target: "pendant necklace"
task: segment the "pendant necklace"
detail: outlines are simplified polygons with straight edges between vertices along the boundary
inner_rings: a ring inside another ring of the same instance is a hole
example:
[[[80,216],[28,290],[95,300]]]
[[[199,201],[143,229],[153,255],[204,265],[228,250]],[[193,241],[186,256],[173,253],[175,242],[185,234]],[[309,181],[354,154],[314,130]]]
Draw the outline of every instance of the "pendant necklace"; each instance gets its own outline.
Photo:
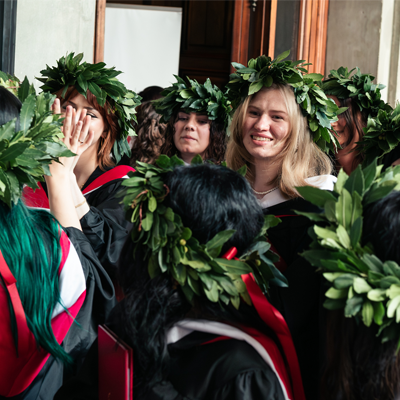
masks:
[[[253,188],[252,187],[253,192],[257,194],[258,195],[265,195],[270,193],[279,188],[278,187],[278,186],[275,187],[267,191],[263,192],[259,192],[257,191]]]

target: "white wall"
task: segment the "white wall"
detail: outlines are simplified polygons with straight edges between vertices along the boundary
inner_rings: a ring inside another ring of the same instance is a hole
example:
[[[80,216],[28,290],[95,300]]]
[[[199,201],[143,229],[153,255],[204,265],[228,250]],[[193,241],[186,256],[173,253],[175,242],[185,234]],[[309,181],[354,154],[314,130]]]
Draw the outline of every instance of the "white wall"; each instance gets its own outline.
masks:
[[[382,12],[380,34],[380,39],[379,54],[378,63],[377,82],[385,85],[387,89],[382,91],[382,98],[386,103],[388,100],[388,89],[390,69],[391,53],[392,42],[393,20],[394,4],[394,0],[385,0],[382,4]]]
[[[166,87],[175,81],[173,74],[178,75],[182,18],[182,9],[177,7],[162,7],[110,4],[107,3],[105,23],[104,60],[109,66],[114,66],[123,73],[118,77],[129,89],[139,92],[149,86],[157,86]]]
[[[35,76],[40,76],[40,70],[44,69],[47,64],[51,67],[56,65],[56,60],[70,52],[80,53],[84,51],[84,61],[93,62],[95,19],[96,0],[18,0],[17,9],[16,43],[15,48],[15,75],[22,80],[26,74],[31,82]],[[35,80],[35,86],[39,87],[41,83]]]

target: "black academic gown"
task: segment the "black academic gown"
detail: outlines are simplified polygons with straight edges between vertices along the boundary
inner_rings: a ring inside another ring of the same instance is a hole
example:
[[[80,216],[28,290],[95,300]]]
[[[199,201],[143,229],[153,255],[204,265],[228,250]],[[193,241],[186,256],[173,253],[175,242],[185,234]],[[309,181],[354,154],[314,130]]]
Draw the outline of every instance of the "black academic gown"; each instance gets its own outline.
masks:
[[[123,196],[117,194],[124,188],[121,186],[123,178],[112,180],[85,196],[90,207],[90,211],[81,218],[80,222],[84,233],[92,245],[95,252],[101,263],[112,279],[115,279],[117,268],[117,264],[122,248],[133,225],[125,216],[124,206],[121,204]],[[91,183],[105,172],[98,167],[92,174],[82,189],[84,191]]]
[[[50,356],[44,366],[28,388],[17,396],[7,397],[0,396],[0,399],[15,400],[51,400],[64,381],[72,378],[81,366],[90,348],[97,337],[97,325],[105,322],[116,302],[113,285],[108,275],[99,262],[90,243],[84,234],[75,228],[63,228],[74,246],[81,262],[86,282],[86,294],[84,302],[81,308],[62,343],[64,350],[72,356],[75,365],[67,368],[60,362]],[[1,360],[0,362],[6,362],[6,360]]]
[[[123,197],[118,193],[123,189],[122,184],[123,178],[114,178],[110,177],[107,181],[94,190],[90,190],[85,196],[90,208],[89,212],[84,215],[80,221],[83,232],[91,244],[96,255],[104,268],[110,276],[115,281],[118,259],[126,239],[133,225],[130,221],[125,218],[125,213],[123,204],[121,204]],[[97,167],[82,188],[83,193],[84,191],[92,188],[96,181],[104,175],[116,170],[121,167],[128,167],[120,165],[114,168],[109,168],[104,171]],[[47,197],[47,188],[45,182],[42,182],[41,185]]]
[[[171,362],[167,379],[151,388],[140,400],[229,400],[236,399],[257,400],[283,400],[284,396],[279,382],[275,374],[253,347],[243,341],[232,339],[206,343],[216,338],[217,335],[195,331],[176,342],[168,345],[168,351],[171,357]],[[98,399],[98,359],[97,342],[95,342],[90,351],[78,376],[65,383],[56,395],[55,400],[84,400]],[[131,339],[125,335],[122,320],[119,313],[124,301],[122,301],[114,310],[111,318],[107,324],[124,342],[131,346]],[[242,315],[243,322],[251,322],[254,327],[262,327],[262,323],[252,308],[244,306],[249,315]],[[238,312],[232,311],[237,318]],[[135,381],[135,371],[132,379]]]
[[[268,237],[277,252],[285,263],[287,268],[283,272],[288,280],[289,288],[271,286],[270,293],[270,301],[281,313],[286,321],[291,333],[298,357],[305,393],[307,400],[318,399],[318,391],[324,359],[325,317],[325,312],[322,305],[325,291],[322,276],[316,272],[316,268],[310,265],[300,254],[310,246],[311,239],[307,232],[314,223],[306,217],[296,215],[293,210],[308,212],[320,212],[319,208],[301,198],[297,198],[263,209],[264,213],[280,217],[282,222],[275,227],[268,230]]]

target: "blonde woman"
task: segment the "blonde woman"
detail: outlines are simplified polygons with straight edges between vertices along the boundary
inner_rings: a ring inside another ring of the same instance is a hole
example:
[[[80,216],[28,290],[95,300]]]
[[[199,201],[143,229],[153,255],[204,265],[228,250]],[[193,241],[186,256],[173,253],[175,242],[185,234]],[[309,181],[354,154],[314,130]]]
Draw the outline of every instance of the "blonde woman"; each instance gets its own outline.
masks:
[[[327,149],[337,142],[330,132],[330,121],[336,121],[337,106],[314,84],[323,77],[317,74],[303,75],[301,69],[289,61],[281,62],[282,57],[273,60],[264,56],[249,61],[248,68],[235,63],[236,72],[228,85],[228,97],[236,108],[230,128],[231,134],[226,157],[228,166],[236,170],[247,165],[246,177],[265,214],[274,214],[283,221],[267,233],[275,251],[281,256],[278,267],[288,280],[289,288],[271,289],[271,303],[282,313],[291,331],[298,355],[307,399],[318,399],[319,369],[321,354],[319,343],[321,338],[320,328],[323,321],[321,320],[320,279],[312,266],[300,258],[299,254],[310,241],[307,232],[310,222],[305,218],[296,214],[293,209],[305,212],[316,211],[315,207],[301,198],[295,187],[308,186],[332,190],[336,178],[331,175],[332,164],[329,158],[320,148]]]

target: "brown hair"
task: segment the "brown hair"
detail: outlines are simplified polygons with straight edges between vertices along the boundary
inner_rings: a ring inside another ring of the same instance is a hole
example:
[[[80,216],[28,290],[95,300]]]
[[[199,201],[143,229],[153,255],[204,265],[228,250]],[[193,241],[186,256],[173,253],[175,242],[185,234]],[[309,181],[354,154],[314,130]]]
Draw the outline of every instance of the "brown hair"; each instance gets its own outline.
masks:
[[[134,167],[137,161],[153,164],[161,153],[161,148],[165,140],[165,132],[167,124],[158,122],[162,116],[155,112],[154,104],[150,101],[141,104],[137,109],[137,118],[138,122],[137,131],[137,137],[135,137],[132,148],[131,165]]]
[[[274,163],[279,165],[279,171],[277,176],[274,181],[269,183],[273,183],[280,188],[283,193],[292,198],[300,196],[295,189],[296,186],[310,186],[304,179],[314,176],[332,173],[332,164],[328,156],[322,152],[314,142],[308,126],[306,117],[304,117],[300,108],[296,102],[293,90],[289,85],[279,84],[274,84],[269,88],[264,88],[259,92],[246,98],[235,111],[230,129],[231,133],[231,138],[228,144],[226,155],[227,165],[232,169],[237,170],[245,164],[248,166],[246,178],[250,183],[254,182],[255,177],[253,157],[249,153],[243,144],[243,127],[247,112],[248,107],[253,97],[264,91],[273,90],[279,90],[283,97],[285,102],[289,117],[289,132],[285,140],[285,145],[282,151],[275,159]]]
[[[356,132],[360,142],[364,136],[363,128],[367,127],[368,115],[367,110],[360,111],[359,107],[356,102],[354,98],[338,99],[341,107],[348,107],[348,109],[337,117],[341,118],[345,118],[346,124],[348,128],[349,132],[349,138],[347,142],[342,146],[344,150],[353,140]],[[353,151],[355,152],[355,156],[352,165],[352,171],[360,164],[364,161],[365,156],[358,146],[354,149],[351,149],[347,154]],[[337,160],[336,165],[338,171],[341,167],[340,165]]]
[[[99,166],[102,170],[115,165],[115,164],[111,157],[111,151],[120,131],[117,115],[113,111],[108,99],[103,107],[99,105],[95,96],[88,90],[87,93],[87,102],[99,112],[103,119],[105,136],[100,137],[97,154]],[[61,97],[62,89],[55,93],[61,101],[68,101],[80,93],[76,89],[73,85],[67,91],[63,99]]]
[[[210,125],[210,141],[204,155],[204,160],[208,160],[218,164],[224,161],[225,156],[227,136],[222,124],[210,119],[209,123]],[[174,141],[175,128],[174,125],[177,120],[178,113],[169,120],[166,128],[165,137],[165,142],[161,149],[161,154],[164,154],[170,157],[174,155],[180,155],[179,151],[176,147]]]

